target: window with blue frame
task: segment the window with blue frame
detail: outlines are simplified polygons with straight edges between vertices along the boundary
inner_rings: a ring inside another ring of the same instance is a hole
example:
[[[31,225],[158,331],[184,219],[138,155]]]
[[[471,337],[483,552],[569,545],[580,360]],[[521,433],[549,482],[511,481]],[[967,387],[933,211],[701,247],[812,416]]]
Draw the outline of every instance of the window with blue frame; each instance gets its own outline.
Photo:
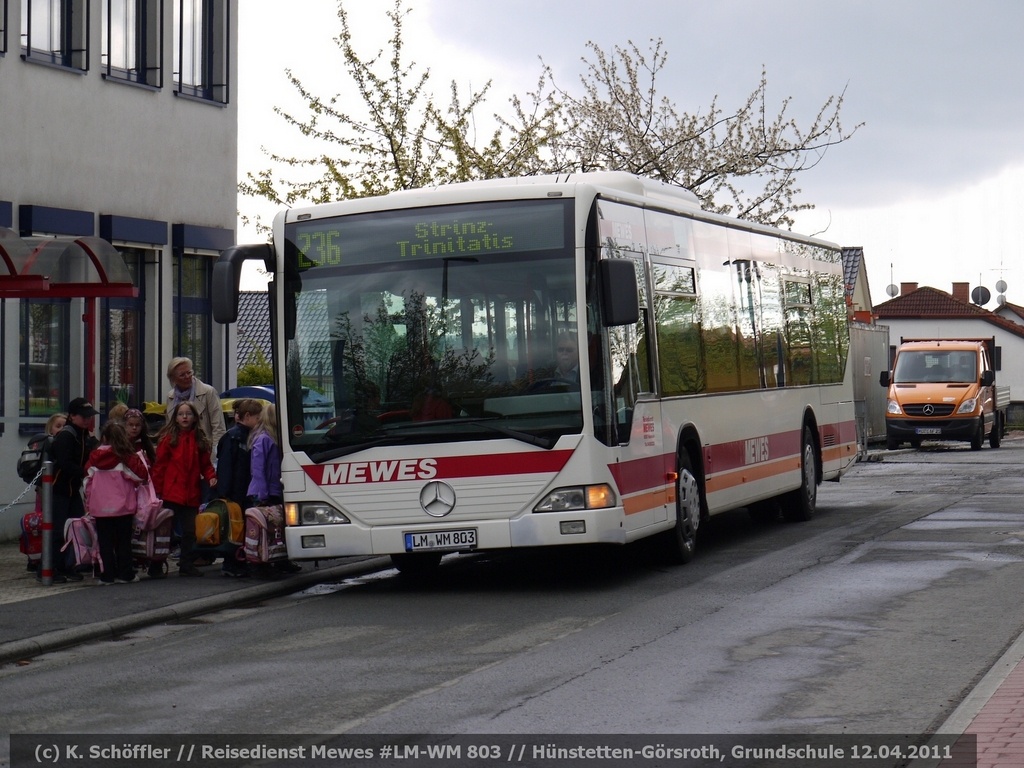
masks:
[[[178,94],[218,103],[227,103],[229,94],[229,0],[174,0],[173,64],[175,89]]]
[[[103,0],[102,12],[102,60],[104,77],[159,88],[163,86],[163,73],[162,64],[163,44],[162,40],[163,0]]]
[[[175,253],[173,261],[173,355],[188,357],[193,361],[195,374],[204,382],[210,383],[208,376],[212,368],[212,303],[210,298],[214,258],[209,256]]]
[[[39,62],[82,71],[88,71],[89,19],[89,0],[21,0],[22,15],[21,24],[22,55],[26,61]]]
[[[103,358],[101,364],[102,387],[97,406],[105,414],[116,402],[123,402],[135,407],[142,407],[142,397],[145,390],[144,372],[147,368],[144,343],[145,287],[142,282],[144,273],[143,266],[147,251],[138,248],[118,247],[119,251],[139,292],[138,298],[105,299],[101,316],[105,318],[101,333],[101,347]]]
[[[70,398],[69,379],[70,301],[66,299],[45,300],[23,299],[20,303],[20,360],[19,383],[19,414],[23,416],[48,416],[63,409]]]

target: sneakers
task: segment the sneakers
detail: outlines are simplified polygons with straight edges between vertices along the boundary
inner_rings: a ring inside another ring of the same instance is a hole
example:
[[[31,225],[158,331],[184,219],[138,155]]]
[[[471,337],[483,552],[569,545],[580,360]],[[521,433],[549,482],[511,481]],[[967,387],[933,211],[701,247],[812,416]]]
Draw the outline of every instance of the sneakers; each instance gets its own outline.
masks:
[[[110,586],[115,584],[115,580],[106,580],[101,578],[98,583],[99,583],[99,586]]]
[[[203,577],[205,574],[193,565],[183,564],[179,565],[178,576],[197,577]]]
[[[136,575],[133,573],[129,579],[116,578],[114,581],[118,584],[128,584],[136,581]]]
[[[84,581],[84,576],[76,571],[59,574],[64,577],[65,581],[80,582]],[[55,574],[54,579],[56,584],[56,580],[57,574]]]
[[[65,584],[68,580],[66,576],[62,574],[56,573],[52,575],[52,584]],[[36,581],[42,582],[42,577],[41,573],[37,572],[36,577]]]
[[[286,560],[277,564],[276,567],[281,573],[292,574],[297,573],[302,571],[302,566],[289,560]]]
[[[238,568],[229,569],[225,568],[221,570],[221,575],[225,577],[236,578],[246,578],[250,576],[247,570]]]

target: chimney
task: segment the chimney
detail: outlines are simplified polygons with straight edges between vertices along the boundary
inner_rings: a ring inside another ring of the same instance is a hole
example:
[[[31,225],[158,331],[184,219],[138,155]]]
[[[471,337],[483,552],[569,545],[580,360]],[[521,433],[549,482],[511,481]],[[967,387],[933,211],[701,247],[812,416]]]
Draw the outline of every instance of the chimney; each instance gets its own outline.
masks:
[[[954,299],[964,303],[970,303],[970,290],[968,282],[954,282],[952,285],[952,295]]]
[[[917,290],[918,288],[918,282],[909,283],[911,282],[901,282],[900,287],[900,296],[904,296],[907,294]]]

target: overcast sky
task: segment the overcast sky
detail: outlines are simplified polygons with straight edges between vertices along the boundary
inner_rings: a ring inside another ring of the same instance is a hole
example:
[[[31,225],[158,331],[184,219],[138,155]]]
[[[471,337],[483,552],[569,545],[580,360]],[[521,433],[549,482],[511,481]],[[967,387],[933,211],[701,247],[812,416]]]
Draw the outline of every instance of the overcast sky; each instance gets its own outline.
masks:
[[[762,67],[767,68],[769,109],[774,116],[783,99],[791,97],[790,113],[806,127],[825,100],[844,91],[843,128],[865,123],[850,141],[831,149],[817,168],[801,176],[802,199],[817,209],[798,218],[797,231],[865,249],[873,303],[883,302],[889,283],[916,282],[948,291],[955,280],[988,286],[994,297],[996,280],[1006,280],[1008,301],[1024,305],[1024,43],[1024,1],[976,0],[968,4],[946,0],[855,0],[843,3],[820,0],[504,0],[501,4],[476,0],[410,0],[404,36],[408,57],[431,70],[432,90],[444,101],[452,78],[466,91],[494,81],[484,113],[506,112],[507,98],[535,86],[543,57],[563,86],[576,86],[589,40],[606,50],[633,42],[646,52],[653,38],[663,39],[669,60],[658,81],[660,95],[673,101],[679,112],[703,112],[717,94],[721,108],[737,107],[758,84]],[[287,67],[323,97],[349,91],[335,37],[339,30],[336,0],[244,0],[240,7],[239,175],[269,166],[260,146],[286,154],[295,136],[272,111],[273,105],[295,107],[297,97],[283,74]],[[348,0],[358,48],[368,56],[386,45],[392,0]],[[258,211],[254,203],[240,199],[242,213]]]

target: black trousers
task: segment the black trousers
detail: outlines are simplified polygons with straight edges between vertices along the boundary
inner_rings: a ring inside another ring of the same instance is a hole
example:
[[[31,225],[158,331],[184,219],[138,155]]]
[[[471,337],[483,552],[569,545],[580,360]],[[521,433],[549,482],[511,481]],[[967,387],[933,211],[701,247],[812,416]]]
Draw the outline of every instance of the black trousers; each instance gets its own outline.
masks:
[[[131,544],[134,521],[134,515],[122,515],[115,517],[96,517],[95,521],[102,563],[100,579],[108,582],[117,579],[130,581],[134,575],[134,571]]]

